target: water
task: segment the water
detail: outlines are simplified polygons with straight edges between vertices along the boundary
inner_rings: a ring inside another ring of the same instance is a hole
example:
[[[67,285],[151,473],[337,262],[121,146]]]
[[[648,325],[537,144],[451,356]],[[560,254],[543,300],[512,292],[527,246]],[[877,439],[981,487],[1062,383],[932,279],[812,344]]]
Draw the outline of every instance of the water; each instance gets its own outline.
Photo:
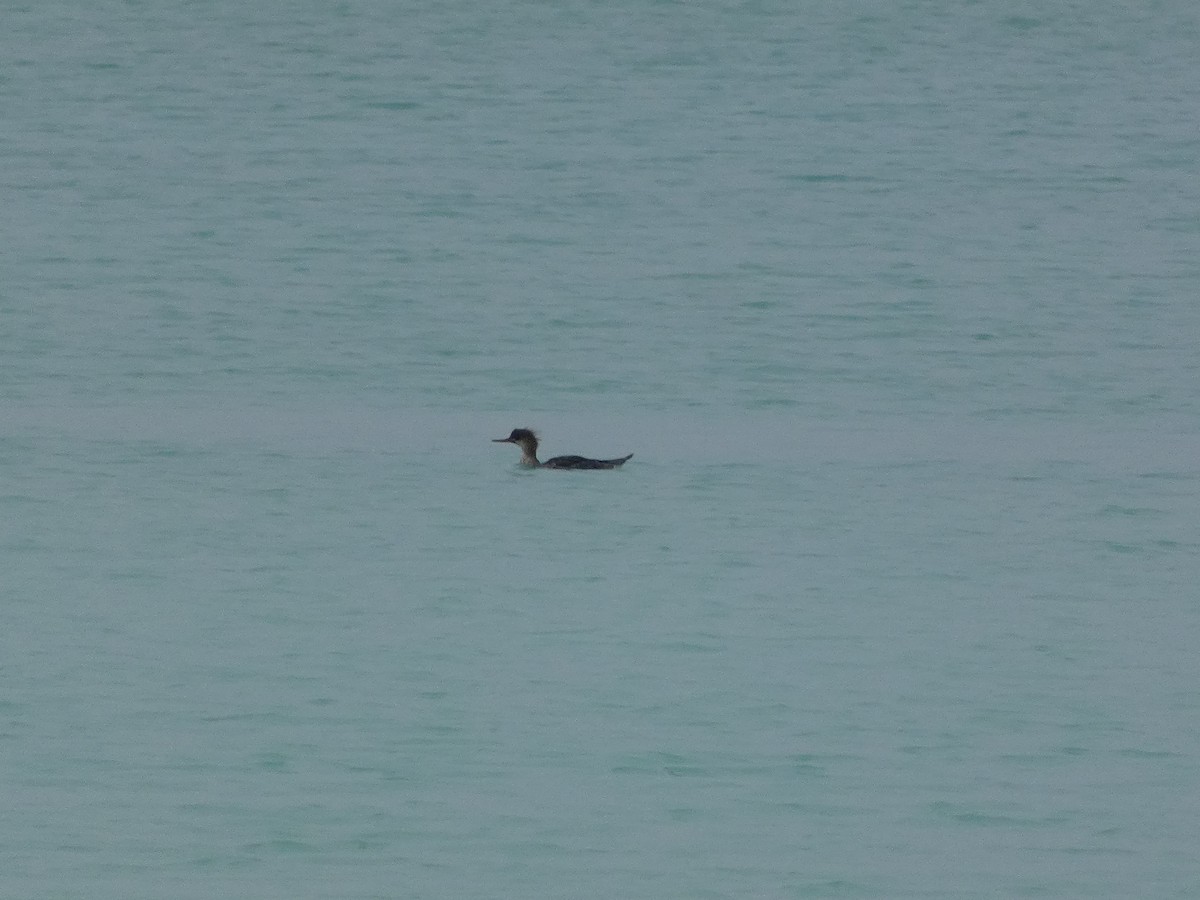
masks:
[[[1200,554],[1200,366],[1197,11],[1182,2],[1011,7],[922,2],[875,9],[799,9],[787,4],[511,3],[184,8],[57,1],[9,9],[3,30],[0,395],[2,649],[0,895],[18,897],[1198,897]],[[494,438],[526,424],[542,429],[545,454],[636,455],[619,473],[525,472]]]

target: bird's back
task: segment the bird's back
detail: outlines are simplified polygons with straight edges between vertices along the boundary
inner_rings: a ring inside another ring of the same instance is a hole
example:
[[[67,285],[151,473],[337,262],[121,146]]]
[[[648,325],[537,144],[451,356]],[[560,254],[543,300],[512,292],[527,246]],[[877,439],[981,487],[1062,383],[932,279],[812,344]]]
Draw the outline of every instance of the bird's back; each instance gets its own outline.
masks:
[[[555,457],[546,461],[541,465],[545,468],[592,470],[599,469],[611,469],[619,467],[631,458],[633,453],[621,458],[606,460],[597,460],[574,455]]]

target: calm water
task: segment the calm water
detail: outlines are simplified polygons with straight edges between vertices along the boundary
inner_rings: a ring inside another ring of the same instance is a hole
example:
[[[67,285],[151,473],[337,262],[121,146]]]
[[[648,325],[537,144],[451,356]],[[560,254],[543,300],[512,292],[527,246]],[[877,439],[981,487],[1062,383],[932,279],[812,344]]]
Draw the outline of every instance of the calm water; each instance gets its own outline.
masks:
[[[367,898],[1200,897],[1200,600],[1200,179],[1200,11],[1191,3],[1005,5],[914,2],[867,10],[774,3],[249,4],[157,5],[106,0],[11,6],[1,28],[0,455],[0,673],[0,896],[18,898]],[[527,472],[493,438],[525,424],[542,429],[547,454],[636,455],[619,473]]]

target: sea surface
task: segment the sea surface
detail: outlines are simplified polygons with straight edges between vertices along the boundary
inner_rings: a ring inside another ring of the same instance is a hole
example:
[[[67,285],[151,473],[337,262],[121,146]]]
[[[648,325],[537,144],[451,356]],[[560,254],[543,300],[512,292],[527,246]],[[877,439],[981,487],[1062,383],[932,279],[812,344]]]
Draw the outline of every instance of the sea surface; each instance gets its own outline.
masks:
[[[1200,8],[1194,1],[822,3],[636,0],[191,3],[45,0],[5,4],[0,29],[0,897],[27,900],[483,898],[1200,898]],[[499,438],[525,425],[540,430],[544,454],[635,455],[619,472],[526,471]]]

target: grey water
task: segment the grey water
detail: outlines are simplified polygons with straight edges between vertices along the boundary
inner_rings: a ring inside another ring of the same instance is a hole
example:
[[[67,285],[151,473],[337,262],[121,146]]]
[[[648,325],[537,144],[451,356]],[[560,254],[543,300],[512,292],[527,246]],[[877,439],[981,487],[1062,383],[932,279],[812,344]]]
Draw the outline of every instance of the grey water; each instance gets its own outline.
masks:
[[[18,898],[765,898],[1200,897],[1200,363],[1199,8],[1189,2],[798,4],[765,2],[201,3],[49,0],[7,5],[0,30],[0,605],[0,896]],[[635,456],[618,472],[524,471],[503,438],[514,426],[539,429],[545,455]]]

